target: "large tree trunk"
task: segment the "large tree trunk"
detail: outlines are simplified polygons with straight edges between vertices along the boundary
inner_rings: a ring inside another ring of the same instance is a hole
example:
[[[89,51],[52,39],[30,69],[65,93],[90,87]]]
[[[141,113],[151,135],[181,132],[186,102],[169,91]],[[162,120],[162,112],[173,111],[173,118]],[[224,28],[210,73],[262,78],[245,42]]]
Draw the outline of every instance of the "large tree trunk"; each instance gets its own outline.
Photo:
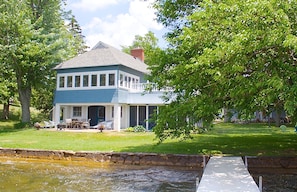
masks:
[[[230,113],[228,108],[223,108],[223,110],[224,122],[227,123],[231,122],[231,113]]]
[[[22,122],[25,123],[29,123],[30,121],[30,109],[31,93],[31,88],[29,87],[25,87],[23,88],[19,88],[18,93],[19,91],[19,99],[21,104],[22,112]]]
[[[275,123],[276,127],[280,127],[281,123],[281,112],[278,110],[276,110],[275,115]]]

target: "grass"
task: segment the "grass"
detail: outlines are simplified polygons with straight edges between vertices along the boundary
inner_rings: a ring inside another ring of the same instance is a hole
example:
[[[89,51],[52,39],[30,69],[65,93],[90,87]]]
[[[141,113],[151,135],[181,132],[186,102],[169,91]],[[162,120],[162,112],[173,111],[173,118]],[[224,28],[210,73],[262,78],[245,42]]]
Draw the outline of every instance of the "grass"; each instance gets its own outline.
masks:
[[[130,152],[138,152],[184,154],[230,155],[271,156],[295,156],[297,153],[297,134],[293,127],[289,127],[284,131],[277,127],[270,127],[266,124],[236,124],[220,123],[215,125],[213,129],[202,134],[194,134],[192,140],[181,141],[172,139],[168,140],[158,146],[154,133],[105,132],[101,133],[83,133],[59,131],[49,131],[45,129],[37,130],[33,128],[19,128],[17,121],[2,121],[0,124],[0,147],[5,148],[43,149],[48,150],[70,150],[75,151]]]

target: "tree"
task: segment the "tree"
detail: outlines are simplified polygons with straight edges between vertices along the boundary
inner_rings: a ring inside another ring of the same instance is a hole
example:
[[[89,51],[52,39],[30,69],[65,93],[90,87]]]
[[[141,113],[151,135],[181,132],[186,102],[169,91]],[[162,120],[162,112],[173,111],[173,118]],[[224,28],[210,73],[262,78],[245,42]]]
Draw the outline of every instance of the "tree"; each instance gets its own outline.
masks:
[[[63,55],[62,59],[70,58],[76,56],[76,55],[84,53],[88,47],[85,45],[84,36],[82,35],[82,31],[80,26],[71,11],[64,11],[62,15],[67,24],[66,23],[66,28],[69,33],[69,36],[67,37],[69,46],[66,46],[69,48],[66,53],[68,54],[64,56]],[[52,69],[50,75],[42,85],[38,86],[38,89],[33,89],[32,99],[32,103],[35,108],[41,110],[45,115],[49,116],[52,109],[52,105],[54,96],[54,92],[56,87],[56,73]]]
[[[191,132],[195,127],[194,123],[202,120],[208,126],[219,110],[225,107],[236,109],[240,115],[247,115],[259,110],[268,110],[272,108],[278,112],[284,109],[292,115],[296,113],[296,81],[296,45],[297,39],[296,35],[297,27],[297,1],[291,1],[261,0],[243,1],[228,0],[222,1],[206,1],[200,4],[201,9],[190,16],[188,26],[185,26],[178,37],[170,39],[172,47],[166,50],[166,54],[161,62],[151,66],[153,79],[162,87],[171,86],[174,91],[174,97],[168,97],[172,102],[159,113],[157,125],[154,130],[161,140],[171,136],[176,137],[189,137]]]
[[[82,30],[77,20],[76,21],[74,14],[73,16],[71,11],[68,12],[65,12],[65,20],[69,22],[67,26],[68,31],[72,34],[73,38],[73,49],[76,55],[77,54],[81,54],[87,51],[86,50],[86,49],[90,48],[86,46],[84,39],[85,38],[82,33]]]
[[[199,5],[200,4],[202,0],[156,0],[153,6],[157,11],[156,13],[157,17],[157,21],[161,23],[167,28],[169,29],[169,33],[166,35],[171,38],[172,38],[179,35],[181,32],[183,27],[189,24],[188,21],[188,16],[192,15],[192,14],[200,8]]]
[[[0,33],[0,42],[1,58],[6,61],[3,63],[14,72],[16,78],[17,88],[22,109],[22,122],[26,123],[30,122],[30,107],[32,92],[32,88],[38,90],[39,87],[46,86],[48,85],[48,81],[54,77],[53,67],[64,59],[74,55],[74,51],[71,52],[73,39],[71,35],[65,26],[62,16],[61,1],[59,0],[20,0],[1,0],[0,11],[0,25],[2,29]]]
[[[155,52],[159,50],[160,49],[158,46],[158,39],[154,34],[154,33],[150,31],[144,36],[136,35],[134,40],[131,46],[122,46],[122,51],[128,54],[130,54],[130,51],[135,48],[140,48],[144,49],[145,59],[144,63],[148,64],[152,62],[154,57]]]
[[[1,70],[1,74],[0,79],[1,77],[0,84],[0,100],[3,105],[3,108],[2,119],[9,119],[9,115],[10,105],[11,101],[14,100],[15,95],[16,93],[16,89],[15,76],[14,76],[12,71],[7,69],[5,69],[5,65],[3,64],[1,67],[0,72]],[[5,61],[0,61],[2,63]]]

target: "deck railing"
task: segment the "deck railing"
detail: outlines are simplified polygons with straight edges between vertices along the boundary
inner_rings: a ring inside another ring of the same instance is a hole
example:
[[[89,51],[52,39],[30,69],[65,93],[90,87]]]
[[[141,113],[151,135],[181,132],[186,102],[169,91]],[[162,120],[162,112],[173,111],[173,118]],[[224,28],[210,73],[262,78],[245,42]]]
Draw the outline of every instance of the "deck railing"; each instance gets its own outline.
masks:
[[[140,83],[124,82],[118,85],[121,85],[118,87],[123,88],[129,90],[129,92],[164,92],[172,90],[169,88],[163,89],[159,89],[156,83],[149,83],[151,82],[145,83]]]

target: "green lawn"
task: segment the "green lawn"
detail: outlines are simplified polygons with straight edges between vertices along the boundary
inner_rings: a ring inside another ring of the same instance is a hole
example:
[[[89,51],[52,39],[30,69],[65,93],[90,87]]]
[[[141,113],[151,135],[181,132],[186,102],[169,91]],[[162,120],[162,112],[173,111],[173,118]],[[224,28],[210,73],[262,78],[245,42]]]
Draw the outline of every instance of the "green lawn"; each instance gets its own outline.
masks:
[[[5,148],[21,148],[55,150],[90,151],[100,151],[104,152],[108,151],[121,152],[139,152],[162,153],[187,154],[207,154],[242,155],[286,156],[295,156],[297,153],[297,133],[295,133],[293,127],[288,127],[286,131],[282,131],[279,127],[269,127],[263,124],[226,124],[224,123],[216,124],[212,130],[202,134],[194,134],[193,139],[184,141],[172,140],[168,140],[158,146],[154,133],[102,132],[104,133],[82,133],[59,131],[49,131],[45,129],[38,130],[31,128],[23,129],[17,128],[14,121],[9,122],[0,122],[0,147]]]

